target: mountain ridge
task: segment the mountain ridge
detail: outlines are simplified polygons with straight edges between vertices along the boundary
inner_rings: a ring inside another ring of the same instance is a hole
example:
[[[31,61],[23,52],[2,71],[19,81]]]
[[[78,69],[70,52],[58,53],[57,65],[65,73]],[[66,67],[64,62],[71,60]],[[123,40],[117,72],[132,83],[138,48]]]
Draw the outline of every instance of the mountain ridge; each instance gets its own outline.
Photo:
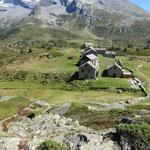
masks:
[[[60,30],[64,30],[70,32],[78,33],[79,32],[87,32],[94,35],[100,37],[112,35],[116,35],[126,33],[135,34],[134,28],[135,30],[139,24],[140,27],[141,25],[145,28],[144,33],[150,34],[150,32],[147,28],[147,25],[150,19],[150,13],[144,10],[133,4],[127,0],[81,0],[40,0],[42,1],[36,0],[4,0],[11,2],[17,1],[22,3],[16,5],[12,4],[9,10],[9,7],[5,8],[0,8],[0,21],[1,21],[0,25],[1,29],[2,27],[12,29],[12,24],[16,24],[16,27],[24,26],[25,27],[32,24],[32,25],[37,26],[42,29],[43,28],[52,28]],[[143,32],[143,28],[136,32]],[[26,6],[20,6],[24,4]],[[1,11],[4,9],[6,11]],[[36,24],[34,20],[36,20]],[[7,4],[9,3],[4,3]]]

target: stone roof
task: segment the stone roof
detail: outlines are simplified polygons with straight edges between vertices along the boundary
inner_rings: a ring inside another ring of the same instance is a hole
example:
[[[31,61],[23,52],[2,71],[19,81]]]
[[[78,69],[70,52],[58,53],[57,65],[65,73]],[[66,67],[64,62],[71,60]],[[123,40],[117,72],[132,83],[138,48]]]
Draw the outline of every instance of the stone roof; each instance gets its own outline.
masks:
[[[97,59],[97,55],[96,57],[94,54],[91,54],[84,56],[90,59],[90,60]]]
[[[91,47],[89,47],[85,49],[85,52],[91,50],[95,51],[96,52],[95,48]]]
[[[114,62],[114,64],[108,67],[108,69],[113,67],[114,66],[118,67],[123,73],[124,74],[130,74],[132,73],[128,70],[124,68],[116,62]]]
[[[106,51],[105,54],[108,54],[106,55],[110,54],[115,55],[117,53],[114,51]]]
[[[117,63],[115,61],[114,65],[118,67],[119,69],[123,70],[123,67]]]
[[[85,51],[82,53],[80,57],[82,57],[87,54],[88,52],[92,51],[95,52],[93,53],[95,55],[97,54],[97,51],[95,51],[95,49],[89,49],[84,51]],[[94,53],[95,53],[95,54]]]
[[[89,61],[85,63],[80,66],[81,67],[82,67],[88,64],[90,66],[95,69],[96,69],[96,66],[91,63],[93,62]]]
[[[95,48],[96,51],[106,51],[106,48]]]
[[[123,71],[122,65],[121,67],[118,63],[114,62],[114,64],[110,66],[108,66],[108,69],[114,67],[112,66],[116,66]]]

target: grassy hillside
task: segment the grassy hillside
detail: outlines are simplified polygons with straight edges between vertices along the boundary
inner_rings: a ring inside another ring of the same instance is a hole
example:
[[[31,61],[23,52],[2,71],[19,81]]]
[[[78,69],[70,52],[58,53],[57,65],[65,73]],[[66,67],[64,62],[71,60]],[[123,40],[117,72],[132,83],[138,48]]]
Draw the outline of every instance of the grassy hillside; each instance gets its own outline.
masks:
[[[79,119],[80,123],[87,126],[97,129],[102,129],[106,127],[110,127],[118,124],[117,118],[120,116],[125,116],[131,112],[131,114],[137,114],[133,111],[144,109],[148,110],[149,106],[149,101],[133,106],[129,108],[130,110],[125,111],[117,109],[114,113],[113,120],[109,121],[112,116],[112,111],[100,112],[94,112],[90,110],[85,114],[88,105],[95,107],[99,109],[103,108],[102,104],[109,104],[120,103],[120,101],[126,101],[141,97],[142,93],[139,89],[133,89],[129,83],[128,79],[113,78],[105,77],[101,76],[106,68],[113,63],[114,59],[105,57],[99,56],[100,68],[100,75],[98,80],[93,80],[87,81],[77,80],[74,75],[78,70],[78,66],[77,65],[82,49],[78,48],[68,48],[52,46],[46,45],[44,41],[42,42],[44,43],[42,47],[36,45],[32,47],[26,46],[24,42],[22,46],[18,45],[5,46],[0,48],[1,65],[0,70],[0,91],[1,95],[11,96],[24,97],[29,100],[27,103],[23,101],[9,101],[1,105],[2,106],[10,105],[9,109],[3,109],[2,118],[10,116],[16,113],[27,104],[38,99],[44,100],[54,107],[57,107],[66,103],[72,104],[71,107],[65,115],[75,119]],[[132,48],[132,52],[128,56],[126,51],[115,50],[121,54],[121,55],[116,58],[121,59],[124,65],[135,71],[135,75],[141,79],[145,82],[146,89],[150,92],[149,72],[150,70],[149,60],[149,56],[145,56],[145,52],[143,56],[136,55],[136,48]],[[77,111],[80,107],[82,111],[81,111],[80,115],[76,115]],[[13,103],[20,105],[18,107],[11,107]],[[90,120],[82,120],[87,115]],[[31,48],[32,52],[28,52],[29,48]],[[144,122],[148,121],[143,117]],[[126,50],[129,51],[130,47]],[[101,116],[98,114],[104,114]],[[77,103],[77,105],[73,106]]]
[[[142,57],[135,57],[132,59],[125,57],[121,57],[121,58],[125,65],[129,67],[130,68],[135,71],[136,76],[138,77],[145,82],[145,85],[148,91],[150,92],[150,87],[149,74],[150,70],[149,68],[150,66],[149,57],[144,56]]]
[[[22,94],[26,97],[33,98],[40,98],[48,100],[50,102],[54,101],[55,102],[61,100],[62,102],[67,101],[75,101],[76,99],[80,99],[84,101],[87,99],[90,101],[92,99],[103,101],[104,100],[108,101],[119,100],[126,100],[130,98],[139,96],[140,94],[137,90],[136,94],[132,92],[132,89],[128,81],[124,79],[115,79],[103,77],[99,76],[99,80],[93,81],[95,80],[87,81],[80,81],[76,80],[68,82],[73,74],[78,71],[78,67],[75,65],[78,63],[80,52],[78,49],[62,48],[54,48],[49,50],[41,50],[41,51],[34,49],[31,54],[26,53],[20,54],[16,57],[14,61],[6,65],[1,67],[1,72],[0,76],[1,80],[0,84],[1,86],[1,90],[5,93],[5,89],[11,89],[7,91],[10,94],[15,94],[19,95],[23,93],[23,91],[29,91]],[[100,65],[100,69],[101,75],[108,66],[112,64],[114,60],[110,58],[106,58],[101,56],[99,57]],[[116,93],[118,88],[124,89],[121,99],[119,94]],[[46,58],[45,54],[50,54],[50,58]],[[85,95],[81,97],[80,96],[83,90]],[[112,95],[116,95],[113,99]],[[3,59],[6,61],[8,58]],[[50,97],[53,97],[53,101]],[[58,92],[59,94],[54,94]],[[18,92],[15,91],[18,89]],[[112,92],[110,95],[110,91]]]
[[[85,41],[91,41],[97,44],[105,45],[108,46],[112,46],[112,44],[115,44],[119,42],[123,45],[132,41],[133,44],[136,45],[140,46],[141,44],[145,44],[146,41],[150,39],[149,32],[150,34],[150,22],[149,20],[145,21],[138,21],[133,24],[129,26],[118,26],[117,22],[120,22],[120,20],[124,16],[122,16],[115,14],[112,17],[111,15],[101,11],[100,16],[104,16],[100,20],[92,18],[91,23],[88,23],[87,18],[81,17],[77,17],[76,14],[73,15],[69,17],[63,16],[61,17],[63,18],[59,27],[52,27],[54,26],[47,24],[43,24],[42,20],[38,20],[35,16],[30,16],[26,18],[19,23],[13,24],[10,28],[4,29],[0,29],[1,30],[0,35],[0,42],[6,42],[22,40],[33,40],[38,42],[39,40],[43,41],[43,40],[47,41],[51,40],[56,42],[58,47],[59,44],[66,46],[69,44],[70,48],[72,43],[76,43],[80,44],[84,42]]]

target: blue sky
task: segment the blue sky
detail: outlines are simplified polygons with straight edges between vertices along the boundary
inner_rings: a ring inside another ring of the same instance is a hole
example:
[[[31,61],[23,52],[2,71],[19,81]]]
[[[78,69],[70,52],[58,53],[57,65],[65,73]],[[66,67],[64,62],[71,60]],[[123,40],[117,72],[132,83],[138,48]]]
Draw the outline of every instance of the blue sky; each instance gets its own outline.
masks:
[[[150,0],[129,0],[132,2],[136,4],[144,9],[149,11],[150,13]]]

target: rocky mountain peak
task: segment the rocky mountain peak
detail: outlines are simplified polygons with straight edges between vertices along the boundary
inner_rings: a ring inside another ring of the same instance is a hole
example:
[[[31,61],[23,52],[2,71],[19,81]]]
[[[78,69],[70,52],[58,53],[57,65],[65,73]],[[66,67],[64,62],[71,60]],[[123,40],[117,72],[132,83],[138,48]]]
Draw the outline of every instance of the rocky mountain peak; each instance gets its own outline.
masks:
[[[44,27],[58,27],[67,30],[88,28],[97,32],[101,28],[105,28],[108,30],[115,27],[119,28],[131,26],[133,24],[137,21],[150,20],[150,13],[129,2],[129,0],[0,0],[0,9],[3,11],[0,11],[0,22],[1,20],[0,26],[6,26],[7,22],[7,26],[19,20],[29,16],[29,15],[33,15],[32,19],[33,18],[40,20],[43,24]],[[32,20],[29,21],[32,23]]]

